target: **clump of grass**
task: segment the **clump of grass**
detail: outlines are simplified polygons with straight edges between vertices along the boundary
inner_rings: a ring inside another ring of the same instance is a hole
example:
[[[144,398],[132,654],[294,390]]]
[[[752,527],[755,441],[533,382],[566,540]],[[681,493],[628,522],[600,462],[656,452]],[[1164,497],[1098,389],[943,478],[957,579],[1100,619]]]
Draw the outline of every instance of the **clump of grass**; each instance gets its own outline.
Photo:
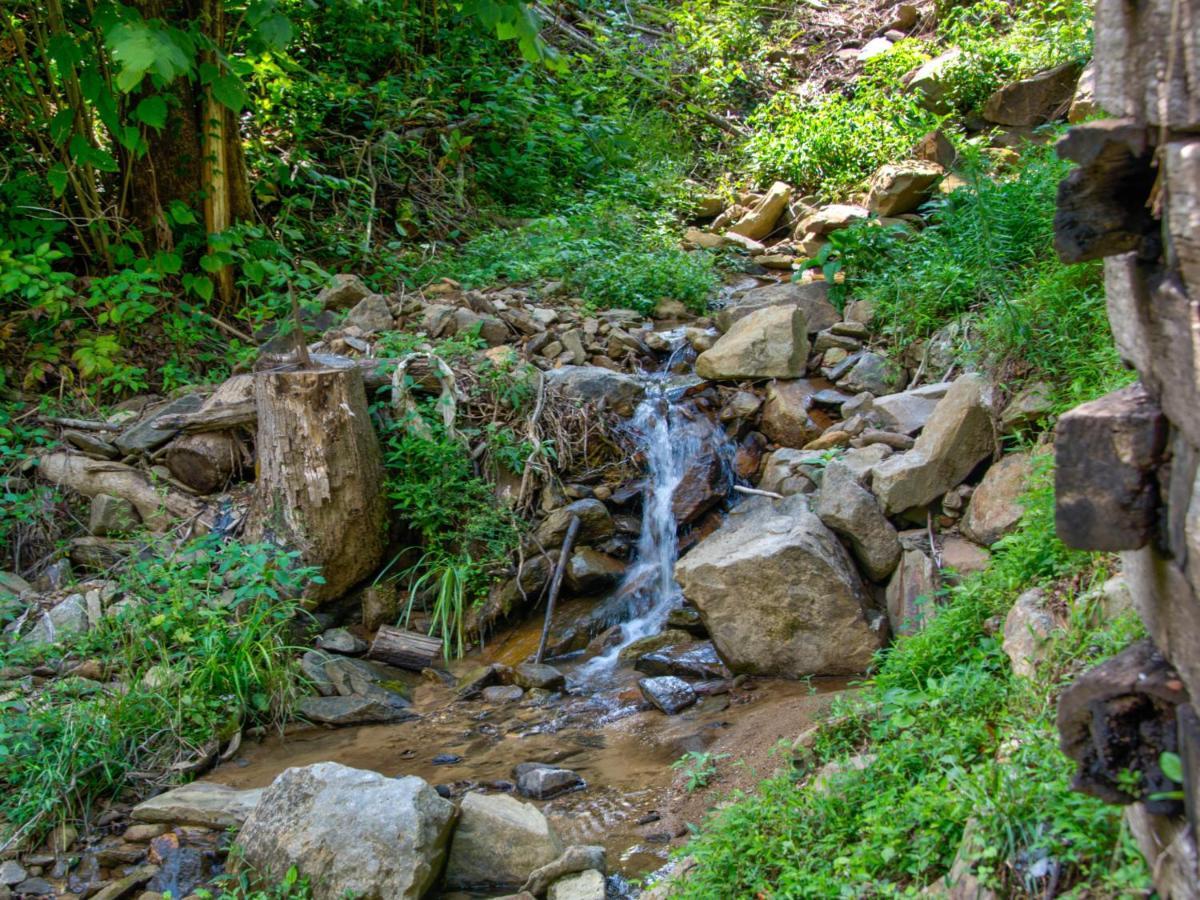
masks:
[[[0,649],[0,666],[61,656],[97,659],[111,675],[107,684],[62,677],[30,697],[1,703],[0,730],[0,818],[20,834],[35,834],[54,822],[84,815],[96,801],[130,787],[135,793],[170,780],[169,768],[175,761],[195,754],[212,738],[228,739],[247,723],[280,724],[285,720],[297,690],[296,670],[288,639],[302,583],[317,577],[315,569],[297,567],[296,555],[265,545],[243,545],[207,537],[174,553],[136,563],[121,578],[122,593],[128,601],[118,616],[107,616],[90,631],[61,646],[31,648],[21,645]]]

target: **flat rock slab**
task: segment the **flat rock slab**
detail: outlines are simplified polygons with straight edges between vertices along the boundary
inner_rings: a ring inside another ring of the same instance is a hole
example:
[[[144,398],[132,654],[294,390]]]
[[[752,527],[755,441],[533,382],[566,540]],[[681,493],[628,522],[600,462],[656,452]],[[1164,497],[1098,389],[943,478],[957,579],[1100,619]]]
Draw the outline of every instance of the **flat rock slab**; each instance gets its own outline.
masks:
[[[196,782],[158,795],[134,807],[130,814],[134,820],[147,823],[160,823],[221,829],[241,826],[257,805],[264,789],[237,790],[224,785],[202,782]]]
[[[709,680],[730,678],[731,674],[720,658],[712,641],[693,643],[665,647],[640,656],[635,663],[635,670],[651,676],[671,676]]]
[[[198,411],[203,404],[203,398],[198,394],[189,394],[169,402],[155,409],[153,413],[120,434],[112,443],[123,454],[149,452],[163,445],[178,433],[178,429],[159,427],[156,423],[164,416],[192,413]]]
[[[400,722],[418,718],[417,714],[405,707],[391,705],[382,699],[356,696],[303,697],[298,704],[298,712],[305,718],[315,722],[333,725],[345,725]]]

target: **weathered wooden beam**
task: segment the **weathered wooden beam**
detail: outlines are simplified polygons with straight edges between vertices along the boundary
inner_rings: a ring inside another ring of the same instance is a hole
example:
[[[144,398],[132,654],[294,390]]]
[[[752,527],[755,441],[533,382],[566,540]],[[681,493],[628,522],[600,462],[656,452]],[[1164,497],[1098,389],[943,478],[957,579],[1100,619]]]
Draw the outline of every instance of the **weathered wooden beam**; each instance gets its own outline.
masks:
[[[1150,541],[1155,528],[1158,499],[1157,469],[1161,463],[1166,440],[1166,422],[1156,401],[1141,384],[1134,384],[1072,410],[1061,417],[1055,431],[1056,470],[1055,479],[1057,532],[1064,544],[1079,549],[1111,551],[1140,549]]]
[[[440,639],[386,625],[382,625],[379,629],[367,654],[369,658],[378,660],[398,668],[417,671],[432,667],[442,652],[443,645]]]
[[[1149,639],[1136,642],[1120,654],[1084,673],[1062,693],[1058,704],[1057,721],[1061,750],[1079,764],[1072,788],[1112,803],[1126,804],[1141,800],[1155,814],[1175,814],[1183,809],[1179,800],[1152,797],[1179,789],[1161,770],[1159,762],[1162,752],[1178,752],[1177,707],[1190,699],[1181,677]],[[1138,795],[1129,793],[1123,777],[1129,770],[1142,774]]]

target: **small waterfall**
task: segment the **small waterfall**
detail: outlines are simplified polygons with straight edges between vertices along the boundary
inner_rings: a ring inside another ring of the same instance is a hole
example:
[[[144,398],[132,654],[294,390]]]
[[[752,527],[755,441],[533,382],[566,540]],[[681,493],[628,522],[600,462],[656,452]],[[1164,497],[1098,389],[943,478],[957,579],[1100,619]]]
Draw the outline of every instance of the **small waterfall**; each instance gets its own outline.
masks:
[[[719,426],[711,425],[689,402],[679,400],[689,383],[680,384],[671,374],[680,352],[677,348],[661,372],[646,375],[646,393],[627,426],[645,460],[646,480],[643,492],[642,526],[634,560],[615,594],[630,596],[630,618],[623,622],[618,643],[580,668],[577,677],[585,684],[604,680],[615,668],[620,652],[632,642],[660,632],[671,610],[680,605],[683,598],[673,573],[678,554],[678,527],[673,506],[676,491],[701,459],[715,453],[728,474],[735,447]]]

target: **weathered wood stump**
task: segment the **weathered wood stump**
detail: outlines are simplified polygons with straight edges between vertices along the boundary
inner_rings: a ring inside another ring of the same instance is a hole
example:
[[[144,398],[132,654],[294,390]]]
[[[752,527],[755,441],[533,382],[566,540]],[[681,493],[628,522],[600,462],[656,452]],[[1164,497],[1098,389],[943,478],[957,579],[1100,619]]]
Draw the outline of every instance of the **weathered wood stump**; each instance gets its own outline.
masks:
[[[167,450],[166,465],[174,477],[184,484],[202,494],[212,493],[226,486],[240,473],[244,465],[247,452],[243,444],[232,431],[212,431],[186,435],[175,440]]]
[[[247,537],[299,550],[304,564],[320,567],[324,583],[306,586],[303,597],[313,606],[338,597],[378,569],[385,549],[386,506],[382,491],[383,472],[380,447],[370,420],[361,371],[357,367],[277,370],[258,373],[255,382],[258,482],[247,526]]]

